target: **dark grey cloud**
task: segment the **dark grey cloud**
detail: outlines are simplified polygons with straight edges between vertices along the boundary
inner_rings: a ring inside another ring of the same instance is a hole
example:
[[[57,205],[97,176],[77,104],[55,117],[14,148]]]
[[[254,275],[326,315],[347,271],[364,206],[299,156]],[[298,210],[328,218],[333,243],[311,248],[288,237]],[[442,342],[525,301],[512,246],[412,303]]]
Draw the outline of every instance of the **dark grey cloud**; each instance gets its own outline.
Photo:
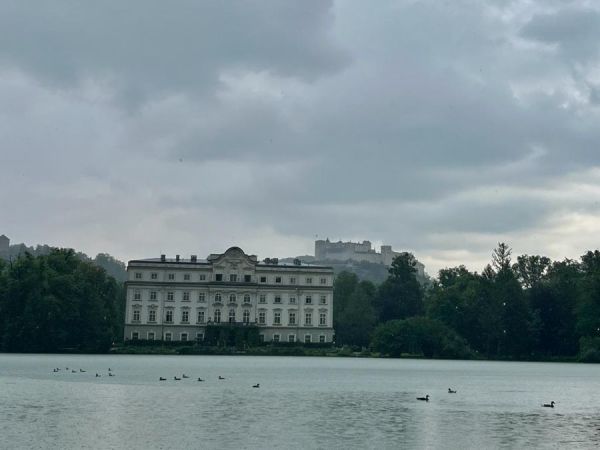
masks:
[[[559,46],[561,54],[568,59],[586,61],[590,59],[597,59],[600,49],[600,11],[587,7],[579,7],[575,4],[552,12],[536,14],[531,19],[522,29],[522,35],[527,38]]]
[[[466,263],[479,270],[498,240],[508,240],[520,251],[574,257],[593,244],[600,217],[596,202],[600,183],[599,126],[600,59],[597,51],[598,13],[589,2],[531,1],[478,2],[392,1],[372,5],[361,2],[115,2],[87,4],[67,0],[33,6],[12,0],[0,4],[0,179],[12,189],[0,191],[0,221],[0,231],[18,240],[74,246],[89,252],[106,250],[122,258],[143,257],[161,252],[208,254],[234,243],[260,255],[283,256],[311,252],[313,236],[381,241],[414,251],[433,271],[448,264]]]
[[[201,2],[184,0],[174,5],[157,0],[111,1],[99,3],[84,3],[68,0],[31,5],[15,0],[7,0],[0,5],[0,27],[3,37],[0,41],[0,60],[6,65],[14,64],[26,71],[63,86],[68,86],[86,77],[114,79],[122,85],[128,95],[145,95],[159,91],[206,90],[214,87],[219,71],[226,67],[244,70],[268,70],[286,76],[298,77],[310,82],[326,74],[335,73],[348,63],[349,55],[330,39],[329,29],[333,20],[330,1],[281,2],[264,1]]]

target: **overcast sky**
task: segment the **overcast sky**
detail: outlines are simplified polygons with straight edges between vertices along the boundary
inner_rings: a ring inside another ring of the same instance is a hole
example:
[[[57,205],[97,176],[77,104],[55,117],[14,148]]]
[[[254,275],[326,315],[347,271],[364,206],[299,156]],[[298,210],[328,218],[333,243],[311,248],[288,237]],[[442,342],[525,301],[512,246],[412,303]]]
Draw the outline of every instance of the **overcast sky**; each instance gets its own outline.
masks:
[[[443,267],[465,264],[472,270],[481,270],[498,240],[511,244],[515,253],[544,254],[556,259],[580,256],[585,250],[597,248],[600,227],[600,2],[556,0],[346,1],[177,1],[31,2],[0,0],[0,231],[16,242],[74,247],[91,255],[106,251],[123,260],[174,254],[206,256],[235,244],[260,257],[312,254],[315,237],[391,244],[395,249],[412,251],[432,275]]]

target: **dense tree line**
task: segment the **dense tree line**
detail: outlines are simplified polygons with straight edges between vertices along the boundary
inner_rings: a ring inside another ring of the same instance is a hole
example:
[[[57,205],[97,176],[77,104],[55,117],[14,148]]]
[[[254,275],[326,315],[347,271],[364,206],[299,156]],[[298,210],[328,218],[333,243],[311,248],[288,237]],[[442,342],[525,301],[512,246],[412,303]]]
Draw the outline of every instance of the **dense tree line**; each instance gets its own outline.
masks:
[[[123,322],[122,309],[124,294],[122,285],[94,263],[82,260],[73,250],[53,249],[47,253],[36,256],[26,253],[10,263],[0,260],[0,350],[15,352],[55,352],[64,351],[103,352],[108,350],[115,339],[120,336]]]
[[[393,356],[404,354],[420,354],[430,357],[476,357],[510,359],[534,359],[577,358],[587,361],[600,361],[600,251],[589,251],[578,260],[553,261],[543,256],[522,255],[513,260],[510,248],[502,242],[493,252],[491,262],[481,273],[471,272],[462,266],[440,270],[438,277],[426,290],[416,281],[413,255],[401,255],[391,266],[387,280],[378,286],[357,279],[352,273],[342,273],[337,277],[334,288],[334,318],[337,344],[366,347]]]

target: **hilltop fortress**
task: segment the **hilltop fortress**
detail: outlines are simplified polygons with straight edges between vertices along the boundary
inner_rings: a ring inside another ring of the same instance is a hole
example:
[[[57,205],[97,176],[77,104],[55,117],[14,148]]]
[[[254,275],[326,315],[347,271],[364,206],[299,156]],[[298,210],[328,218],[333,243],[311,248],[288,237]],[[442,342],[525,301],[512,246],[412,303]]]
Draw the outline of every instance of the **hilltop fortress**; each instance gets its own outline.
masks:
[[[332,242],[328,239],[324,240],[315,240],[315,259],[318,261],[366,261],[371,263],[382,264],[387,267],[391,266],[393,259],[406,252],[399,252],[393,251],[391,245],[382,245],[379,253],[373,248],[371,241],[364,241],[360,243],[337,241],[339,242]],[[425,275],[424,265],[416,260],[417,274],[423,278]]]

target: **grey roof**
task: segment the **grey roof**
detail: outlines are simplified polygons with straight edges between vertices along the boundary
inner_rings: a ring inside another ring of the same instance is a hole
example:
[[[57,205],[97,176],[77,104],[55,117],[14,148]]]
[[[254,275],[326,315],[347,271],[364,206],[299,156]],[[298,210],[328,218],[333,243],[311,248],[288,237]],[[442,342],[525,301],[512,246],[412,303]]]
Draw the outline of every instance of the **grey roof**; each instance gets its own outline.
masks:
[[[161,263],[190,264],[209,265],[212,263],[205,259],[197,259],[195,262],[188,258],[180,258],[178,261],[174,258],[165,258],[164,262],[160,257],[158,258],[150,258],[131,260],[128,263]],[[296,268],[303,267],[301,268],[331,269],[331,266],[319,265],[311,264],[302,262],[301,264],[285,263],[279,263],[277,264],[261,262],[256,263],[257,266],[262,267]]]

